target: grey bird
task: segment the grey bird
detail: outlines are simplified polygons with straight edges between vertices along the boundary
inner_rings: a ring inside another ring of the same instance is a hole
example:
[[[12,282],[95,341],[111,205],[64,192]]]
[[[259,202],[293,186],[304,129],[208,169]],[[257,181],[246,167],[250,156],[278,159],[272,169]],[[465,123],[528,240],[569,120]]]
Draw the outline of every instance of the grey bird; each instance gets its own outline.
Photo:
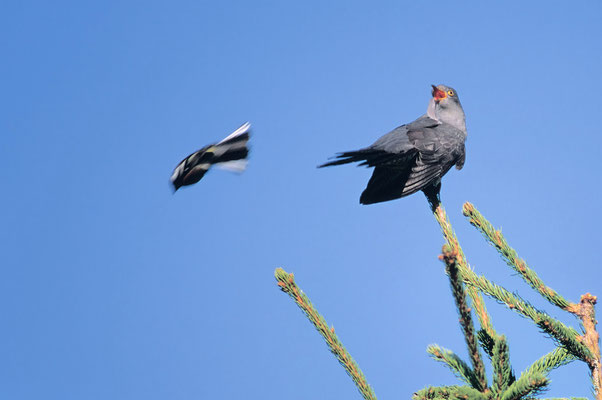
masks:
[[[360,204],[370,204],[388,201],[407,196],[422,190],[433,211],[440,205],[441,178],[455,165],[458,170],[463,167],[465,160],[465,142],[467,135],[464,112],[457,93],[453,88],[444,85],[432,86],[432,96],[426,113],[411,123],[400,126],[380,138],[371,146],[358,150],[338,153],[335,160],[322,164],[318,168],[356,162],[360,162],[359,166],[375,167],[372,176],[360,198]]]
[[[217,143],[206,146],[188,156],[177,165],[170,179],[174,187],[174,191],[177,191],[180,187],[197,183],[213,165],[219,167],[237,172],[242,172],[246,168],[249,149],[247,144],[250,138],[250,123],[247,122],[225,138]]]

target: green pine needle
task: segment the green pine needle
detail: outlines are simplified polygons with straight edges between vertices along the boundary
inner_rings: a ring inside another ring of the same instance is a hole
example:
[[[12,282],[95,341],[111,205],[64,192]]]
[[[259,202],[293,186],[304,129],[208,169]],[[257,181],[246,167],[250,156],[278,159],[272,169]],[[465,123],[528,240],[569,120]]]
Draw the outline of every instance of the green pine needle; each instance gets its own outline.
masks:
[[[455,375],[473,388],[480,390],[480,384],[476,376],[468,364],[461,359],[461,358],[451,351],[447,349],[439,347],[438,345],[429,345],[426,352],[432,356],[435,360],[443,363],[452,370]]]
[[[376,400],[375,394],[358,365],[345,348],[342,343],[336,335],[333,327],[329,327],[324,318],[313,305],[309,299],[297,285],[294,279],[294,275],[288,273],[281,268],[275,269],[275,277],[281,290],[289,295],[294,300],[317,330],[323,337],[330,350],[336,357],[339,362],[344,368],[356,385],[359,391],[365,400]]]
[[[539,359],[534,362],[530,367],[521,374],[526,374],[539,373],[546,375],[552,370],[559,367],[567,364],[577,359],[577,357],[573,355],[567,350],[561,347],[558,347],[551,352],[543,356]]]
[[[542,392],[549,384],[549,379],[540,373],[532,373],[534,374],[524,375],[507,388],[500,400],[521,400],[528,396],[534,396]]]
[[[465,386],[447,386],[445,387],[427,387],[415,393],[412,397],[413,400],[488,400],[487,396],[475,389]]]
[[[472,204],[467,202],[463,207],[463,214],[469,218],[469,222],[479,230],[484,235],[487,240],[500,254],[509,266],[519,273],[522,278],[532,287],[545,298],[553,304],[561,308],[566,310],[572,303],[544,284],[537,274],[530,268],[524,260],[520,259],[516,251],[508,245],[500,230],[496,230],[489,221],[486,220],[482,215]]]
[[[508,387],[516,380],[510,363],[509,354],[509,348],[505,336],[501,335],[495,342],[493,350],[492,363],[494,371],[493,374],[493,378],[492,391],[497,394],[504,393]]]

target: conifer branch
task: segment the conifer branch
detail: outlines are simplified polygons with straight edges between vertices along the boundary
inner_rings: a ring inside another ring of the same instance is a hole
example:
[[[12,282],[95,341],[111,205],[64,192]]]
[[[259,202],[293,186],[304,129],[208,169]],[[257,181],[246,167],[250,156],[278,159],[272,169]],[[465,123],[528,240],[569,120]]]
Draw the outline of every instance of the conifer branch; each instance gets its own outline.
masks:
[[[281,268],[275,269],[275,276],[278,285],[283,292],[288,294],[297,304],[301,309],[309,320],[323,337],[330,350],[336,357],[339,362],[345,369],[347,373],[353,380],[362,396],[367,400],[377,400],[372,388],[368,383],[363,373],[358,365],[345,348],[335,333],[333,326],[329,328],[327,323],[323,317],[315,308],[309,299],[297,285],[294,280],[294,275],[288,273]]]
[[[602,400],[602,363],[599,342],[600,338],[596,328],[595,305],[597,301],[597,297],[587,293],[581,296],[580,303],[572,311],[581,321],[584,331],[584,335],[579,337],[580,341],[590,352],[590,356],[585,360],[590,368],[592,383],[597,400]]]
[[[586,360],[590,353],[589,349],[577,340],[578,335],[575,330],[550,317],[532,306],[507,290],[491,282],[483,276],[479,276],[469,267],[452,227],[443,208],[439,206],[435,211],[435,216],[440,225],[446,240],[451,249],[457,253],[457,262],[463,280],[476,291],[477,289],[489,296],[505,304],[511,309],[533,320],[542,329],[570,351],[581,359]],[[482,326],[493,339],[498,338],[492,326],[490,317],[485,311],[484,315],[479,312],[479,308],[475,306]],[[471,295],[474,305],[478,302],[484,306],[482,298],[478,293],[476,297]]]
[[[465,386],[448,386],[444,387],[428,387],[420,390],[412,395],[412,400],[437,400],[441,399],[456,400],[488,400],[487,396],[475,389]]]
[[[551,317],[505,289],[493,283],[484,277],[476,275],[473,271],[468,269],[462,272],[462,277],[465,283],[478,289],[485,294],[505,304],[511,309],[532,320],[543,330],[572,353],[581,359],[587,362],[591,357],[591,353],[589,349],[578,340],[579,335],[576,330],[567,326]]]
[[[552,370],[578,359],[578,358],[563,347],[557,347],[557,348],[538,359],[527,369],[520,375],[539,373],[546,375]]]
[[[495,344],[495,339],[490,336],[485,329],[480,329],[478,332],[477,336],[482,348],[490,359],[493,355],[493,351]]]
[[[468,263],[453,229],[445,211],[442,206],[438,206],[435,211],[434,215],[441,228],[443,234],[449,246],[457,252],[457,264],[461,272],[470,271],[471,269]],[[469,286],[466,290],[470,297],[481,327],[489,337],[496,338],[497,334],[491,322],[491,317],[488,313],[482,296],[474,286]]]
[[[493,379],[492,390],[494,393],[499,395],[505,392],[510,385],[514,383],[515,379],[510,362],[509,355],[509,348],[505,336],[501,335],[496,341],[493,350],[492,363],[494,371],[493,372]]]
[[[471,203],[467,202],[463,206],[463,214],[469,218],[469,222],[479,230],[485,237],[490,244],[497,250],[508,265],[521,275],[525,281],[545,298],[553,304],[563,309],[567,310],[575,304],[567,300],[551,288],[545,285],[535,272],[530,268],[524,260],[520,259],[516,251],[508,245],[500,230],[496,230],[489,221],[485,219],[481,213]]]
[[[571,397],[569,398],[550,398],[540,399],[543,400],[588,400],[587,398],[575,397]]]
[[[508,388],[501,398],[501,400],[519,400],[524,398],[529,395],[533,396],[539,393],[549,385],[549,379],[543,375],[538,373],[522,376]]]
[[[442,348],[437,345],[429,345],[426,352],[437,361],[441,362],[447,365],[457,377],[461,379],[472,387],[481,391],[480,387],[480,383],[470,366],[454,353],[448,349]]]
[[[477,386],[473,385],[474,388],[482,392],[487,388],[487,380],[483,360],[479,349],[477,337],[471,315],[471,310],[466,300],[466,294],[459,269],[457,264],[458,250],[452,250],[448,244],[443,247],[441,258],[446,263],[446,271],[450,279],[450,283],[455,301],[460,317],[459,321],[464,335],[476,380]]]

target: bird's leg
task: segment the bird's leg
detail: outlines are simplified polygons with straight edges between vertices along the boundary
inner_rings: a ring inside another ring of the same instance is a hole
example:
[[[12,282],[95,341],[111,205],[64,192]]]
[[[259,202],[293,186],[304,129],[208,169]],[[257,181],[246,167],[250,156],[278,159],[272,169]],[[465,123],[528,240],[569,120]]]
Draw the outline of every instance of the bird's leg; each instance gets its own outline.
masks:
[[[441,204],[440,197],[441,182],[442,181],[438,180],[422,190],[426,197],[432,210],[433,214],[437,208]]]

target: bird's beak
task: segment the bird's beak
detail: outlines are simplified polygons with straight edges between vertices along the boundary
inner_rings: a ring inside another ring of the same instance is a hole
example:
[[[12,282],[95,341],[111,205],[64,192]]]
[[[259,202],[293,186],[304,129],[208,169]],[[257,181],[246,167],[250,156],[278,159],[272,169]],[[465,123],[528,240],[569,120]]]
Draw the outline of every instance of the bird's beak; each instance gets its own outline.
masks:
[[[446,93],[440,89],[435,86],[436,85],[431,85],[433,89],[432,91],[432,95],[436,102],[438,102],[447,97]]]

